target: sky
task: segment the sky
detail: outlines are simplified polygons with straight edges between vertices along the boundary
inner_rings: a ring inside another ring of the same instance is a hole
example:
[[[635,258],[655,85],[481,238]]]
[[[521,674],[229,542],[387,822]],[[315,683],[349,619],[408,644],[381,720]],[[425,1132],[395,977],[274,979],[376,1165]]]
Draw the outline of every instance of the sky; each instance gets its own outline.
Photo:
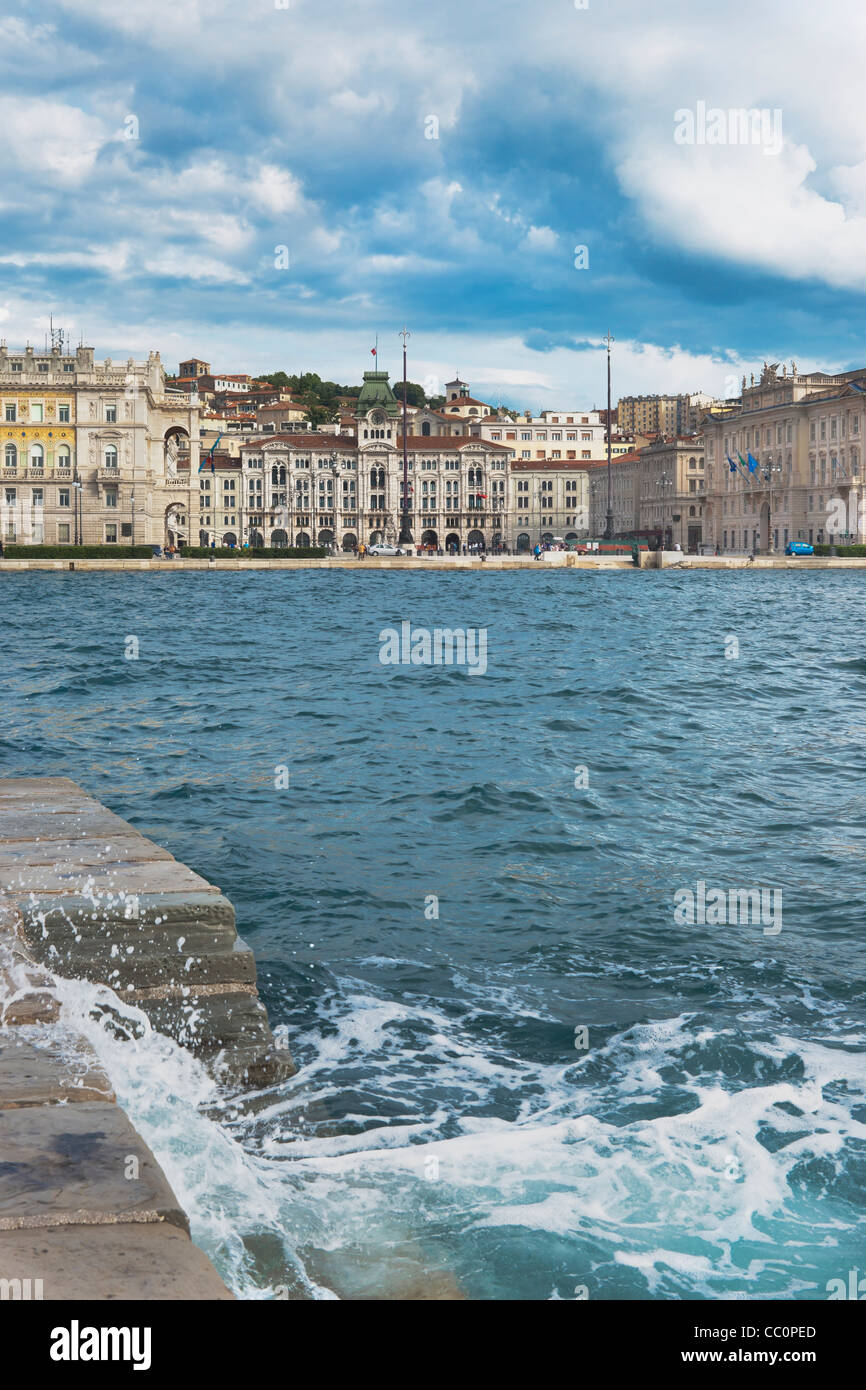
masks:
[[[71,336],[116,359],[159,350],[169,371],[194,354],[221,371],[311,371],[343,383],[358,383],[378,335],[380,366],[399,376],[402,326],[409,327],[409,377],[435,392],[457,372],[482,399],[533,409],[605,404],[605,334],[612,333],[613,396],[671,390],[735,394],[740,374],[759,371],[764,360],[834,371],[866,365],[866,123],[862,116],[866,7],[851,0],[728,0],[721,6],[687,0],[401,0],[54,0],[27,4],[0,21],[0,202],[0,332],[12,347],[43,344],[50,314]],[[744,131],[726,114],[743,108],[767,113]]]

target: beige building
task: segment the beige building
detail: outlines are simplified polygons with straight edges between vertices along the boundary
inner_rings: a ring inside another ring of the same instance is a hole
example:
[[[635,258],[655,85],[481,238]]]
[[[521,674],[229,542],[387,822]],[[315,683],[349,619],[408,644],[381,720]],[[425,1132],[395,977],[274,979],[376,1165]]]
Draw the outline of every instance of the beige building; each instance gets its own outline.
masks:
[[[706,499],[704,441],[699,436],[681,436],[669,439],[658,439],[640,451],[637,485],[638,515],[636,530],[642,538],[656,545],[662,540],[664,548],[670,549],[679,544],[684,552],[699,553],[704,543],[704,510]]]
[[[294,432],[251,440],[240,448],[241,482],[238,508],[201,506],[201,515],[212,517],[211,528],[202,527],[204,543],[281,546],[332,545],[347,552],[361,543],[398,543],[401,526],[403,471],[402,409],[391,391],[386,372],[366,371],[351,435]],[[508,466],[512,452],[503,446],[468,435],[410,434],[407,439],[410,526],[413,545],[436,549],[496,550],[506,545]],[[223,496],[215,479],[209,489],[205,467],[201,481],[201,496]]]
[[[638,511],[637,475],[640,454],[634,449],[611,459],[611,509],[613,513],[613,534],[615,539],[632,539],[636,534]],[[590,533],[595,540],[604,537],[607,523],[608,497],[607,460],[593,462],[588,468],[589,510]]]
[[[186,536],[188,525],[189,463],[198,468],[198,410],[183,397],[166,390],[166,377],[158,353],[151,353],[145,362],[95,362],[93,348],[80,346],[73,355],[58,348],[43,352],[30,348],[14,353],[0,343],[0,428],[2,432],[3,483],[0,498],[0,530],[4,543],[43,544],[161,544]]]
[[[705,512],[708,541],[724,552],[781,550],[789,542],[866,541],[866,493],[861,466],[866,394],[866,369],[832,375],[824,372],[801,373],[793,362],[789,371],[786,365],[765,364],[758,382],[744,383],[737,411],[705,417],[707,493]]]
[[[507,503],[508,519],[505,532],[509,550],[519,552],[529,551],[540,541],[566,540],[573,541],[586,539],[590,535],[588,466],[562,460],[535,461],[516,459],[510,465],[510,490]]]

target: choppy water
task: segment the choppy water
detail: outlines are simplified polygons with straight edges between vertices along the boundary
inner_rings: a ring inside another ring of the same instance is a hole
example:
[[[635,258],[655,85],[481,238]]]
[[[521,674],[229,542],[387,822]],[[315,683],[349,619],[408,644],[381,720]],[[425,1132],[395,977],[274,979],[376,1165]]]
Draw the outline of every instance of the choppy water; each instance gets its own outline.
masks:
[[[27,574],[2,576],[3,725],[1,775],[66,774],[224,889],[259,960],[261,989],[274,1026],[285,1026],[300,1073],[288,1083],[241,1103],[218,1094],[194,1061],[154,1034],[120,1045],[88,1019],[89,986],[66,986],[128,1107],[191,1213],[194,1234],[242,1296],[356,1296],[384,1291],[492,1298],[607,1298],[826,1297],[826,1282],[862,1265],[866,1163],[863,870],[866,829],[866,578],[856,573],[582,573],[448,574],[302,571],[276,574]],[[487,628],[488,672],[379,664],[379,631],[406,618],[415,626]],[[677,925],[673,893],[700,881],[726,888],[780,889],[784,927]],[[139,638],[139,660],[124,659],[128,636]],[[289,767],[289,789],[274,788],[279,766]]]

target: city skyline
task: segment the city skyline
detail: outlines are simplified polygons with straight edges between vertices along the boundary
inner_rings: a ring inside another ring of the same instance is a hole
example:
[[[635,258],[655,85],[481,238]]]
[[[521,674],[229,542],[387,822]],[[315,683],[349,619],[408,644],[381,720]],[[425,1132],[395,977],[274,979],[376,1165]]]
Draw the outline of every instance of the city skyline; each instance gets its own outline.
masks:
[[[240,20],[236,8],[217,2],[204,15],[158,2],[146,11],[94,1],[84,11],[65,3],[4,21],[6,222],[0,331],[10,343],[42,344],[49,317],[108,356],[160,347],[167,363],[200,352],[224,370],[306,370],[344,381],[358,380],[378,332],[380,366],[399,375],[399,325],[410,326],[410,377],[446,380],[458,370],[485,399],[513,399],[532,408],[603,405],[603,336],[615,336],[615,394],[700,390],[719,395],[768,356],[834,372],[857,365],[866,151],[856,118],[853,73],[866,20],[831,0],[819,31],[804,4],[699,15],[675,0],[660,13],[630,0],[609,9],[598,4],[397,12],[389,6],[265,6]],[[778,116],[781,145],[711,143],[712,112],[754,108]],[[695,144],[678,143],[684,112],[698,116]],[[836,15],[851,40],[839,52]],[[833,103],[826,100],[832,61]]]

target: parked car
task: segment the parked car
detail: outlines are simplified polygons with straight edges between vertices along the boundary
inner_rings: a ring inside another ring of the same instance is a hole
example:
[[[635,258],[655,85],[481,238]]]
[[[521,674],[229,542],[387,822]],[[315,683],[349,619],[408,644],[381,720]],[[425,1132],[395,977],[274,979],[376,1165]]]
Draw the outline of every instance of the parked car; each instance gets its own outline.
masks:
[[[812,544],[798,541],[789,541],[785,547],[785,554],[790,556],[793,555],[814,555],[814,548]]]
[[[371,556],[400,556],[409,552],[397,546],[385,543],[374,544],[369,546],[367,552]]]

